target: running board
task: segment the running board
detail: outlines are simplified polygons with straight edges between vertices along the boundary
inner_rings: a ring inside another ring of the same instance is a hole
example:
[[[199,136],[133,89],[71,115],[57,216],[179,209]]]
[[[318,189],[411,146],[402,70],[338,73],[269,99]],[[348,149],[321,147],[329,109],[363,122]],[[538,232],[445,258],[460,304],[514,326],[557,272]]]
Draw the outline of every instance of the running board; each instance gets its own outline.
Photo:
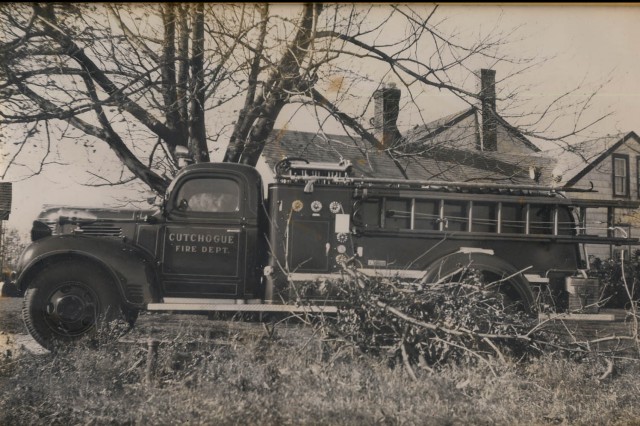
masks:
[[[274,312],[307,313],[337,313],[337,306],[319,306],[315,305],[305,306],[290,305],[268,304],[253,304],[205,303],[201,302],[199,303],[151,303],[146,306],[149,311],[202,311],[207,312],[211,311],[228,312]]]
[[[613,314],[600,313],[596,314],[585,314],[567,313],[553,314],[539,313],[539,321],[555,321],[553,320],[562,321],[596,321],[615,322],[615,315]]]
[[[550,281],[548,277],[543,277],[537,274],[523,274],[526,279],[531,283],[544,284],[544,283],[548,284]]]

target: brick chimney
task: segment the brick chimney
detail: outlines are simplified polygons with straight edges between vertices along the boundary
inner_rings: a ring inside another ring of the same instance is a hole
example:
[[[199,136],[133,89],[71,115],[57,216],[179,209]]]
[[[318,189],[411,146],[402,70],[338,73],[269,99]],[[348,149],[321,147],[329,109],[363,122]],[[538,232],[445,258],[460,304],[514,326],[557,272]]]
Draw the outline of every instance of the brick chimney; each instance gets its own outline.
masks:
[[[388,148],[394,145],[400,139],[401,135],[397,127],[397,121],[399,113],[399,108],[401,91],[396,87],[395,83],[389,83],[384,85],[379,89],[375,91],[373,95],[374,99],[374,115],[373,119],[374,135],[380,142],[384,148]]]
[[[491,69],[480,69],[480,81],[479,94],[480,102],[481,134],[479,140],[479,149],[485,151],[497,151],[497,131],[496,108],[496,98],[495,79],[496,71]]]

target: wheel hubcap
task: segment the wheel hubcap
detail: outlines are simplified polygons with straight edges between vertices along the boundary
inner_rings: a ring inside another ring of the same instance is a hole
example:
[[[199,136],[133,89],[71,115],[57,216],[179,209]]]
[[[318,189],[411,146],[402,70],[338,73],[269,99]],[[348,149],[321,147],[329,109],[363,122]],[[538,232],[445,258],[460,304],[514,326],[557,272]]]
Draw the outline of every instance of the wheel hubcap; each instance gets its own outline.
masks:
[[[66,321],[75,321],[79,320],[82,316],[85,310],[86,306],[82,299],[74,295],[68,295],[57,299],[54,305],[55,313],[59,316],[61,320]]]
[[[57,332],[69,335],[76,335],[84,333],[92,327],[95,323],[98,310],[97,298],[94,292],[83,283],[66,283],[53,291],[48,299],[46,311],[47,321],[52,329]]]

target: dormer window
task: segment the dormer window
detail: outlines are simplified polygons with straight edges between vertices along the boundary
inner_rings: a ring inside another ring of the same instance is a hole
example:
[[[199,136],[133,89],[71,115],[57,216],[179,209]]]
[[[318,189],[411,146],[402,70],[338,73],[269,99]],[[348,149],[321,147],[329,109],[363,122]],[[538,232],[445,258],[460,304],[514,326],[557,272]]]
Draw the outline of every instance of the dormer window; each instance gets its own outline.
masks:
[[[617,154],[613,154],[612,158],[613,162],[613,195],[619,197],[629,197],[629,159],[627,155]]]

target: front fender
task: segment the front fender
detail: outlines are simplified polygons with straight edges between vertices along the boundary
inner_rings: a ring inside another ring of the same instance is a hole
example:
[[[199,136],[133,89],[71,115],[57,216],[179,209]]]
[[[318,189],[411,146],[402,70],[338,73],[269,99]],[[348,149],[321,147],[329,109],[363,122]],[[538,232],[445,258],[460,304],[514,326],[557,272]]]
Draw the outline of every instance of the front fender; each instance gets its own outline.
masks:
[[[15,284],[21,291],[25,291],[40,270],[54,262],[73,260],[88,262],[103,270],[112,279],[124,301],[130,305],[140,307],[148,303],[158,300],[154,262],[150,256],[134,246],[120,239],[112,238],[79,236],[73,235],[62,235],[44,238],[33,243],[23,252],[18,265],[18,276]]]

